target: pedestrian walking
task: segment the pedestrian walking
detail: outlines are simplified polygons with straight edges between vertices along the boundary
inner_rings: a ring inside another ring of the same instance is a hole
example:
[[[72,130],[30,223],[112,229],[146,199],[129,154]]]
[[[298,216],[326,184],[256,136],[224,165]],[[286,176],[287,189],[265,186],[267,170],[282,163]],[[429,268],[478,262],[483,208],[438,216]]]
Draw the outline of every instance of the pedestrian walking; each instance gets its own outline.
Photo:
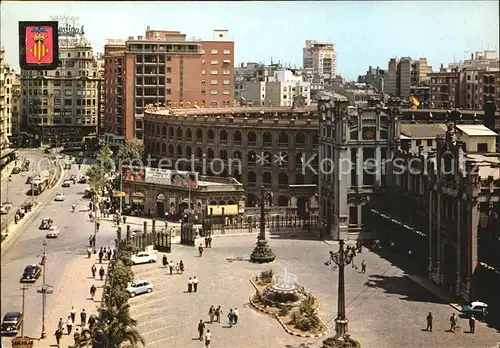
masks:
[[[174,264],[173,261],[170,261],[169,266],[170,275],[174,274],[173,273]]]
[[[476,323],[475,318],[472,314],[469,319],[469,325],[470,333],[473,334],[475,333],[475,325]]]
[[[184,265],[182,259],[179,263],[179,268],[181,273],[185,272],[184,271]]]
[[[99,268],[99,272],[100,280],[102,281],[104,277],[105,273],[105,271],[103,267],[101,266],[100,270]]]
[[[90,289],[90,295],[93,300],[94,297],[96,292],[96,288],[95,285],[92,285]]]
[[[95,265],[96,264],[94,264],[91,269],[93,279],[94,277],[95,279],[97,269]]]
[[[233,325],[234,317],[234,313],[232,309],[230,309],[227,316],[229,325],[231,328]]]
[[[108,248],[107,255],[107,259],[110,260],[111,260],[112,252],[111,248],[109,246]]]
[[[62,336],[62,332],[61,329],[58,328],[55,332],[55,336],[58,348],[60,345],[60,340]]]
[[[235,308],[233,312],[233,320],[234,324],[237,324],[239,316],[239,312],[237,308]]]
[[[366,273],[366,267],[367,265],[365,260],[363,260],[361,264],[361,273],[364,274]]]
[[[431,313],[432,312],[429,312],[426,318],[427,322],[426,332],[427,331],[433,332],[432,331],[433,317]]]
[[[99,232],[100,226],[100,222],[96,222],[96,231]]]
[[[210,323],[213,323],[213,321],[215,313],[215,309],[213,305],[209,308],[208,314],[210,319]]]
[[[92,249],[93,248],[89,247],[88,246],[87,253],[88,258],[91,258],[92,250]]]
[[[166,268],[168,263],[168,260],[166,255],[163,255],[162,261],[163,267],[164,268]]]
[[[94,325],[96,321],[96,319],[94,315],[91,315],[89,318],[88,323],[89,329],[92,330]]]
[[[450,332],[455,332],[457,323],[457,318],[455,313],[454,312],[450,318]]]
[[[197,292],[198,286],[198,278],[197,280],[196,276],[194,276],[193,281],[193,291],[196,292]]]
[[[71,316],[68,316],[67,323],[66,323],[68,335],[70,335],[72,330],[73,324],[73,320],[72,322]]]
[[[192,278],[190,277],[189,276],[188,285],[188,292],[190,293],[192,292],[193,282]]]
[[[104,254],[102,247],[101,248],[98,254],[99,263],[102,263],[102,261]]]
[[[210,235],[206,238],[208,238],[208,248],[211,248],[212,246],[211,242],[212,244],[212,236]]]
[[[89,246],[92,247],[93,246],[92,243],[93,239],[93,235],[90,235],[89,238]]]
[[[86,314],[85,309],[82,309],[81,314],[80,312],[81,326],[83,327],[85,326],[87,317],[87,312]]]
[[[202,257],[203,251],[204,250],[202,245],[201,242],[198,249],[199,251],[199,257]]]
[[[74,346],[77,347],[80,341],[80,332],[79,334],[78,329],[79,328],[75,329],[75,332],[73,336],[74,338]]]
[[[211,334],[209,329],[208,329],[205,335],[205,346],[208,348],[210,345],[212,337],[212,334]]]
[[[202,341],[203,341],[203,336],[205,328],[205,324],[204,324],[202,319],[200,319],[198,326],[199,340]]]
[[[76,316],[76,311],[74,307],[73,306],[70,312],[70,316],[72,320],[73,324],[75,322]]]
[[[221,306],[219,305],[215,310],[214,314],[215,318],[215,321],[218,323],[220,323],[220,317],[222,314]]]
[[[205,244],[205,248],[208,248],[208,236],[204,238],[206,239],[204,240]]]
[[[58,329],[62,332],[64,329],[64,322],[62,317],[61,317],[58,324]]]

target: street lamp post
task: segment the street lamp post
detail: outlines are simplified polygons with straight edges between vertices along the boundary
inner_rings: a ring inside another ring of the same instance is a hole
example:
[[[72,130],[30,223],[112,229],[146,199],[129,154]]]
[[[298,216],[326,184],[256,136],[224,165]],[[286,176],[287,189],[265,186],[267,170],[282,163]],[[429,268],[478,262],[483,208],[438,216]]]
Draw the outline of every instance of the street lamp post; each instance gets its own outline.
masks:
[[[25,314],[25,293],[29,288],[25,285],[21,288],[22,292],[22,311],[23,317]],[[21,337],[24,337],[24,320],[22,320],[21,325]]]
[[[266,195],[264,186],[261,187],[260,206],[260,229],[256,245],[250,257],[251,262],[260,263],[266,263],[274,261],[275,255],[271,247],[269,246],[265,236],[265,204],[268,195]]]
[[[42,339],[46,338],[45,319],[46,297],[46,265],[47,261],[46,252],[46,246],[47,244],[45,240],[43,243],[43,256],[44,260],[43,265],[43,269],[42,290],[42,328],[41,339]]]
[[[337,316],[335,322],[336,335],[323,341],[323,348],[350,347],[350,337],[348,333],[348,319],[346,318],[345,289],[344,268],[352,262],[355,255],[355,251],[349,248],[345,251],[344,246],[345,242],[341,239],[339,242],[339,249],[336,253],[330,251],[330,257],[329,261],[325,263],[328,266],[333,263],[337,265],[339,273],[338,276],[338,301]]]

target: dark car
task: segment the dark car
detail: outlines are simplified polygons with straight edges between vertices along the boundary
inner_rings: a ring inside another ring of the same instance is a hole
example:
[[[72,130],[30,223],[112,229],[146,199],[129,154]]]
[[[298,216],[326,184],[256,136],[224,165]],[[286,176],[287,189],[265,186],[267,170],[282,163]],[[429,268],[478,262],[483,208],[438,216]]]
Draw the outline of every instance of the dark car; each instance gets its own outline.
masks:
[[[39,227],[39,229],[44,230],[46,230],[50,228],[53,222],[50,218],[43,218]]]
[[[21,172],[21,168],[17,167],[14,167],[12,170],[11,174],[19,174]]]
[[[4,335],[17,335],[18,332],[21,326],[23,319],[23,314],[19,312],[10,312],[6,313],[3,319],[1,326],[1,334]]]
[[[26,180],[26,184],[31,184],[31,183],[33,179],[33,177],[32,176],[28,176]]]
[[[62,183],[62,187],[65,188],[67,188],[71,186],[71,182],[70,180],[66,180]]]
[[[35,264],[24,267],[25,268],[23,274],[21,278],[20,282],[36,282],[36,280],[40,277],[41,273],[41,267]]]
[[[83,176],[79,179],[78,183],[85,184],[87,183],[87,178],[84,176]]]

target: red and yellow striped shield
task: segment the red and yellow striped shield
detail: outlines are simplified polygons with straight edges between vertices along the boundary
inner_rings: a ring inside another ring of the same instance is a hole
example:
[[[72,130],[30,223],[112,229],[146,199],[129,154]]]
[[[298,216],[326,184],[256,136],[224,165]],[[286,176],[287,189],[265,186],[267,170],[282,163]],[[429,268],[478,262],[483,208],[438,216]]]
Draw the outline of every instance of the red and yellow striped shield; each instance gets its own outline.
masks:
[[[40,61],[48,54],[49,50],[44,44],[42,41],[36,41],[36,43],[29,50],[32,55],[39,61]]]

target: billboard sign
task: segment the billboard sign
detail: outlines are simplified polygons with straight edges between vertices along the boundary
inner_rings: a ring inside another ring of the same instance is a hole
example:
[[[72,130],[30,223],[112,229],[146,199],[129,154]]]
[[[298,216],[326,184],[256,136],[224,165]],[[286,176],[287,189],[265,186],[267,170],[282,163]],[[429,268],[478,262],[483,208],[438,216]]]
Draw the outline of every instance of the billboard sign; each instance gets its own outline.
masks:
[[[28,70],[53,70],[57,68],[59,59],[58,26],[58,22],[54,21],[45,21],[35,22],[19,21],[19,62],[21,69]]]
[[[145,180],[145,171],[144,169],[139,167],[123,166],[122,169],[123,173],[122,174],[123,181],[140,182],[144,182]]]
[[[168,186],[171,186],[187,188],[198,188],[198,172],[179,171],[167,169],[159,168],[153,168],[147,167],[145,173],[145,182],[150,183]]]

